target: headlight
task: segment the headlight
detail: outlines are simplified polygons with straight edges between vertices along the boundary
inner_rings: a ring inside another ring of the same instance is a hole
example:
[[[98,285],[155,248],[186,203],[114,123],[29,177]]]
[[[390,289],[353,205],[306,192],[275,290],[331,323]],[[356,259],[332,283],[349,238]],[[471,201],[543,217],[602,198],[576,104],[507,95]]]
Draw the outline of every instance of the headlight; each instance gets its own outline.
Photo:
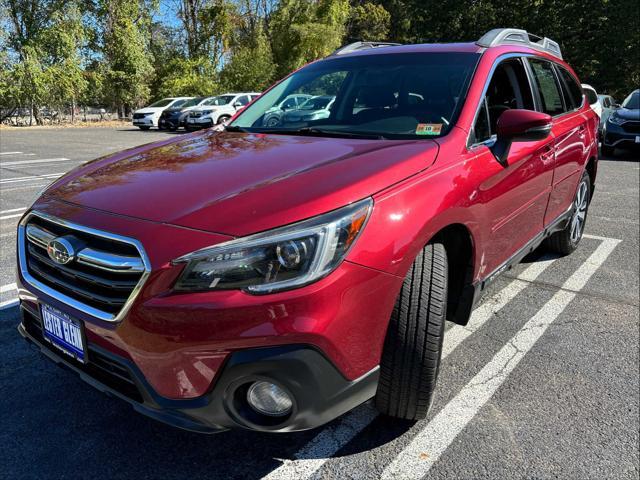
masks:
[[[174,260],[173,264],[188,263],[173,289],[179,291],[199,291],[241,289],[252,294],[261,294],[301,287],[325,277],[340,264],[364,227],[373,203],[370,198],[354,204],[308,220],[266,232],[234,240],[193,252]]]
[[[210,110],[204,110],[203,112],[202,110],[202,115],[209,115],[214,111]]]
[[[626,120],[620,117],[615,113],[612,113],[609,117],[609,122],[616,125],[622,125],[625,121]]]

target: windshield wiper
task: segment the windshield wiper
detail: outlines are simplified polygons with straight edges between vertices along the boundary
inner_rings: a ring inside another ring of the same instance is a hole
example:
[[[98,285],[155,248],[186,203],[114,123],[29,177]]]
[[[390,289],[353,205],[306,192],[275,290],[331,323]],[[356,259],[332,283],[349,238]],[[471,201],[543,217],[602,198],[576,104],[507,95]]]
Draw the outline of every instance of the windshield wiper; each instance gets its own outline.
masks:
[[[290,135],[304,135],[323,136],[343,138],[372,139],[379,140],[387,139],[383,135],[375,133],[364,133],[330,130],[321,129],[316,127],[305,127],[297,129],[266,129],[261,131],[260,133],[268,133]]]
[[[232,132],[241,132],[248,133],[248,130],[238,126],[226,125],[225,126],[225,131]]]

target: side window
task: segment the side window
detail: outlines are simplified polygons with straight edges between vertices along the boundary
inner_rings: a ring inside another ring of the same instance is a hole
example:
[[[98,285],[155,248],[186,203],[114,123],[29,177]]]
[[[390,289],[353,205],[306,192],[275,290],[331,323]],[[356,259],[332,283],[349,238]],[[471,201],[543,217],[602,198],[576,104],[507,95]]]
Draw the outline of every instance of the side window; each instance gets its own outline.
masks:
[[[563,113],[565,110],[563,105],[561,93],[554,73],[552,63],[543,60],[533,59],[530,62],[532,68],[537,90],[538,90],[542,104],[542,108],[543,112],[553,116]]]
[[[284,102],[282,105],[282,108],[285,109],[292,109],[296,108],[296,98],[294,97],[288,97]]]
[[[483,142],[491,138],[496,132],[497,123],[501,114],[510,109],[523,109],[534,110],[534,104],[531,90],[524,65],[519,57],[503,61],[496,67],[479,110],[473,130],[473,143]]]
[[[562,81],[562,87],[567,107],[571,110],[578,108],[583,104],[583,92],[581,86],[573,76],[565,68],[556,65],[557,70]]]
[[[590,104],[594,104],[598,102],[598,98],[596,93],[593,89],[587,88],[585,88],[584,91],[585,94],[589,103]]]
[[[239,103],[243,106],[247,105],[249,102],[249,96],[245,95],[241,96],[233,103]]]

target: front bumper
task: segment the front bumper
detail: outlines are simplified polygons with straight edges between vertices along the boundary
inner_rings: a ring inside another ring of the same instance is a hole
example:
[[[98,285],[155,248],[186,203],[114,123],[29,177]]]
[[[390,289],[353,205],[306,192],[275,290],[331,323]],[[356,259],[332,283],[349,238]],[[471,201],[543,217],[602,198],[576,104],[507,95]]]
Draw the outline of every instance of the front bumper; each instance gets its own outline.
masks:
[[[625,124],[619,125],[607,121],[602,132],[602,141],[605,146],[622,148],[634,146],[636,147],[640,147],[640,122],[626,122]],[[638,124],[637,128],[635,124]]]
[[[134,126],[146,126],[151,127],[155,126],[154,121],[152,116],[148,116],[146,117],[137,119],[133,119],[132,123],[133,123]]]
[[[58,353],[43,338],[39,312],[23,306],[21,323],[18,328],[20,334],[54,362],[71,370],[96,389],[127,402],[138,412],[172,426],[201,433],[215,433],[232,428],[242,428],[259,431],[284,432],[305,430],[320,426],[366,401],[375,395],[379,374],[378,366],[356,380],[347,380],[324,355],[310,345],[291,345],[243,350],[230,355],[214,386],[204,396],[194,399],[174,400],[161,397],[153,389],[136,365],[96,345],[88,344],[89,361],[86,365]],[[251,383],[262,380],[276,383],[294,398],[293,410],[285,417],[269,417],[258,414],[250,408],[246,400],[246,391]]]
[[[185,124],[186,128],[203,128],[210,127],[214,125],[212,118],[208,117],[187,117]]]
[[[140,398],[132,401],[136,409],[155,417],[164,417],[163,410],[170,409],[168,423],[178,424],[174,406],[183,406],[195,416],[196,407],[206,409],[196,423],[209,429],[235,427],[265,429],[229,414],[227,386],[221,391],[218,385],[235,380],[228,375],[263,375],[276,380],[301,398],[300,416],[274,429],[281,431],[305,429],[325,422],[372,396],[375,391],[373,376],[379,363],[388,322],[402,278],[345,261],[330,276],[303,288],[258,297],[238,291],[225,291],[176,294],[170,289],[183,267],[171,265],[171,260],[191,251],[228,240],[221,235],[116,216],[50,200],[40,200],[37,209],[50,215],[63,217],[70,222],[136,239],[143,245],[152,271],[126,314],[115,321],[100,320],[31,285],[19,270],[18,289],[23,311],[29,313],[34,322],[39,322],[41,302],[47,304],[84,323],[90,362],[96,351],[99,359],[108,357],[129,372]],[[280,357],[280,349],[302,348],[316,353],[303,355],[311,361],[272,361],[272,356]],[[49,356],[80,371],[85,380],[115,395],[118,391],[53,352]],[[229,365],[246,356],[253,358],[251,371],[229,370]],[[322,393],[326,379],[319,384],[317,378],[342,378],[326,384],[335,386],[335,391]],[[31,340],[38,343],[37,336],[24,325],[22,329]],[[255,363],[256,351],[270,354]],[[305,400],[307,390],[313,393],[309,401]],[[366,387],[357,386],[366,378]],[[316,420],[309,420],[308,410]],[[322,373],[328,370],[338,375]],[[200,429],[192,425],[184,428]]]

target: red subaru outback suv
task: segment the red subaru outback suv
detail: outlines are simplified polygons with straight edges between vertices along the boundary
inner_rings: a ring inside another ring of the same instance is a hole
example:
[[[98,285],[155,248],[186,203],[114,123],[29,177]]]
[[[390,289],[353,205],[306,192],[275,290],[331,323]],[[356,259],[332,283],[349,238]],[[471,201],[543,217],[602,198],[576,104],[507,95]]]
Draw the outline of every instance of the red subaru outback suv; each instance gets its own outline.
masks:
[[[65,365],[95,387],[131,403],[141,413],[185,429],[211,432],[237,427],[266,431],[295,431],[319,426],[372,397],[379,411],[402,419],[422,419],[431,403],[439,367],[445,320],[465,324],[488,283],[542,243],[562,254],[569,254],[580,242],[596,175],[598,119],[584,100],[580,84],[555,42],[512,29],[492,30],[475,43],[431,45],[352,44],[289,75],[236,116],[223,131],[209,130],[121,152],[83,165],[52,184],[20,221],[18,233],[19,283],[22,317],[19,332],[55,362]],[[285,99],[303,95],[310,100],[288,108]]]

